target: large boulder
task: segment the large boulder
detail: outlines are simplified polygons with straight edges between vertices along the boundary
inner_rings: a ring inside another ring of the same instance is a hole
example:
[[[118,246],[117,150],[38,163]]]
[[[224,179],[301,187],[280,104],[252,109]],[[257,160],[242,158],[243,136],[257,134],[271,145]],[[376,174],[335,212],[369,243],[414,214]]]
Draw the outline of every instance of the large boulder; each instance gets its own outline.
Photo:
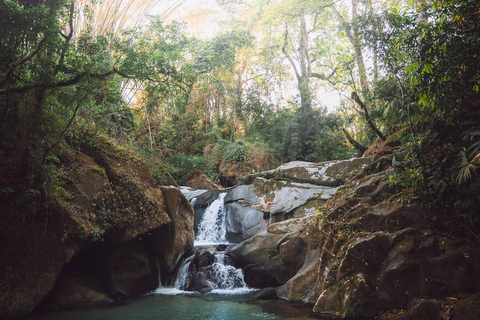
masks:
[[[208,190],[219,190],[224,189],[219,185],[212,180],[208,175],[203,172],[199,170],[196,170],[188,176],[185,182],[185,185],[193,189]]]
[[[257,210],[254,209],[249,206],[245,206],[238,202],[234,202],[225,205],[227,224],[227,240],[234,243],[237,243],[249,238],[265,230],[266,224],[263,218],[263,214]]]
[[[264,196],[270,201],[280,200],[278,203],[271,205],[270,209],[272,222],[276,222],[283,221],[285,215],[289,214],[293,215],[294,211],[309,203],[309,207],[304,209],[303,213],[298,213],[298,216],[312,216],[319,207],[315,207],[333,196],[339,187],[328,187],[287,181],[275,180],[269,180],[262,178],[255,178],[252,184],[238,186],[227,191],[225,199],[226,204],[228,227],[228,239],[234,242],[242,241],[264,230],[267,225],[263,221],[263,215],[260,208],[252,209],[250,205],[261,203]]]
[[[260,177],[269,178],[286,179],[297,182],[306,183],[323,186],[337,187],[345,183],[345,181],[357,173],[364,167],[371,162],[371,158],[365,157],[363,158],[355,158],[348,160],[331,161],[316,163],[301,161],[295,161],[284,164],[273,170],[262,172],[242,178],[240,181],[244,184],[248,184],[251,180],[252,177]]]
[[[278,223],[270,227],[268,231],[256,235],[229,249],[228,254],[240,266],[244,266],[245,278],[247,285],[258,288],[275,287],[283,284],[295,275],[302,266],[306,256],[307,246],[300,234],[305,231],[310,219],[299,220]]]
[[[194,237],[193,224],[194,226],[194,211],[191,205],[179,190],[173,187],[160,187],[165,200],[166,210],[171,220],[171,222],[164,225],[158,229],[151,232],[150,243],[151,252],[156,256],[160,264],[161,274],[168,275],[173,272],[181,257],[187,252],[193,249]]]
[[[151,291],[158,286],[158,277],[155,272],[155,264],[152,257],[144,247],[136,243],[129,243],[120,246],[109,252],[106,257],[104,270],[107,290],[110,295],[117,298],[137,296],[146,292]]]
[[[2,198],[0,202],[0,212],[2,212],[0,242],[2,246],[0,253],[0,274],[9,276],[0,278],[0,310],[0,318],[25,315],[35,308],[52,290],[61,271],[79,252],[95,247],[100,251],[105,252],[160,227],[171,220],[167,212],[162,192],[157,186],[146,166],[135,153],[128,149],[119,146],[105,137],[97,134],[87,133],[81,142],[82,152],[74,150],[67,145],[63,145],[63,152],[57,164],[54,184],[49,185],[49,202],[42,205],[41,191],[33,189],[24,194],[14,192]]]
[[[61,309],[92,305],[109,303],[113,302],[113,298],[106,293],[98,278],[90,274],[78,273],[66,273],[59,279],[54,291],[51,295],[50,303],[56,306],[56,308]]]

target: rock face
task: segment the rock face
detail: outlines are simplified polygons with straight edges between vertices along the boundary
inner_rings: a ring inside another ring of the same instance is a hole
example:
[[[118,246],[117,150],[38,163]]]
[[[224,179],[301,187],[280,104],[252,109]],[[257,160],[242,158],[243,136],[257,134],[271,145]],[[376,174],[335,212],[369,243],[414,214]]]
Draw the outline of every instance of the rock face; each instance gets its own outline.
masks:
[[[145,165],[133,152],[117,145],[103,136],[89,133],[83,139],[81,145],[82,152],[74,150],[67,145],[63,145],[63,153],[57,166],[56,182],[51,188],[48,202],[41,202],[39,190],[31,190],[30,199],[14,193],[2,198],[0,209],[2,216],[0,220],[2,250],[0,252],[0,274],[9,276],[0,278],[0,318],[26,315],[51,293],[62,269],[62,273],[75,272],[78,276],[72,280],[59,281],[59,286],[78,287],[78,294],[58,303],[61,307],[82,304],[88,297],[92,297],[92,303],[99,301],[110,301],[108,295],[103,296],[105,289],[97,290],[90,282],[80,283],[93,269],[104,270],[99,264],[108,265],[106,257],[113,259],[119,268],[124,259],[115,260],[117,250],[129,242],[144,237],[170,222],[176,209],[170,206],[170,191],[166,190],[167,198],[163,194],[163,190],[159,188]],[[128,287],[126,295],[137,293],[135,276],[130,277],[131,283],[127,286],[125,280],[119,287],[120,279],[127,279],[126,274],[115,277],[112,269],[108,275],[93,275],[98,278],[110,277],[115,288],[111,293],[123,291],[117,289],[123,286]],[[136,279],[142,279],[148,270],[151,276],[157,276],[155,268],[148,269],[154,257],[145,242],[143,246],[148,252],[148,262],[144,261],[145,270]],[[178,249],[176,254],[168,259],[172,263],[181,252],[188,249],[190,241],[185,239],[185,245],[173,244]],[[188,212],[193,216],[193,211],[183,206],[181,200],[178,218]],[[143,260],[131,254],[133,264]],[[53,292],[61,292],[66,289],[59,287]],[[98,265],[91,264],[89,260],[98,261]],[[187,229],[184,225],[179,230]]]
[[[427,217],[432,214],[418,204],[392,200],[391,195],[397,192],[388,181],[393,169],[388,164],[392,162],[392,155],[378,156],[374,163],[368,165],[356,176],[347,182],[327,203],[322,205],[317,215],[291,219],[271,225],[267,231],[256,235],[232,247],[228,254],[244,269],[246,282],[251,286],[261,288],[278,287],[275,295],[289,301],[300,301],[313,306],[313,310],[323,316],[332,316],[380,318],[391,310],[403,310],[400,319],[443,319],[452,300],[446,302],[446,297],[477,293],[480,287],[480,250],[477,246],[435,232]],[[478,295],[460,301],[453,310],[453,318],[466,319],[478,315]],[[271,190],[271,184],[278,183],[255,178],[254,183],[241,186],[230,195],[231,199],[245,200],[248,192],[256,193],[263,183],[264,190]],[[309,208],[296,207],[293,212],[319,207],[318,202],[309,202]],[[281,211],[279,203],[272,211]]]
[[[106,293],[103,287],[98,279],[91,275],[71,273],[65,275],[59,279],[59,282],[51,296],[51,303],[60,309],[89,305],[102,304],[113,302],[113,298]]]
[[[311,216],[321,209],[326,200],[330,199],[337,191],[340,185],[344,183],[347,178],[370,162],[367,158],[340,161],[332,161],[320,163],[313,163],[296,161],[285,164],[274,170],[264,172],[239,178],[241,185],[228,190],[225,200],[226,205],[228,226],[227,239],[232,242],[238,242],[249,238],[265,229],[266,225],[264,221],[262,212],[258,209],[252,209],[250,205],[261,203],[264,196],[269,201],[281,200],[270,208],[272,223],[279,222],[292,217],[298,217]]]
[[[165,200],[167,212],[172,222],[165,225],[159,229],[152,232],[151,246],[151,250],[160,262],[161,270],[161,274],[168,275],[173,272],[177,264],[182,256],[193,248],[194,238],[194,233],[193,229],[194,221],[194,212],[192,206],[177,188],[169,187],[160,187]]]
[[[193,189],[208,190],[219,190],[224,189],[219,185],[217,184],[209,177],[203,172],[199,170],[195,170],[192,174],[190,174],[185,182],[185,185]]]
[[[242,184],[249,183],[253,177],[275,178],[292,180],[297,182],[314,184],[315,185],[336,187],[344,184],[347,179],[353,176],[355,172],[359,172],[364,166],[371,162],[370,158],[367,157],[363,158],[354,158],[349,160],[331,161],[315,163],[300,161],[295,161],[284,164],[273,170],[263,172],[253,175],[246,176],[239,179]]]
[[[154,261],[145,247],[138,243],[125,243],[108,252],[105,262],[104,273],[105,271],[105,279],[107,290],[112,297],[119,298],[137,296],[141,294],[152,290],[156,288],[157,280]]]
[[[262,232],[241,243],[230,248],[228,255],[235,261],[237,266],[244,267],[245,281],[249,286],[260,288],[271,287],[276,287],[284,283],[291,278],[299,271],[303,264],[308,247],[304,239],[306,235],[311,233],[306,228],[311,218],[305,218],[286,221],[270,226],[268,232]]]

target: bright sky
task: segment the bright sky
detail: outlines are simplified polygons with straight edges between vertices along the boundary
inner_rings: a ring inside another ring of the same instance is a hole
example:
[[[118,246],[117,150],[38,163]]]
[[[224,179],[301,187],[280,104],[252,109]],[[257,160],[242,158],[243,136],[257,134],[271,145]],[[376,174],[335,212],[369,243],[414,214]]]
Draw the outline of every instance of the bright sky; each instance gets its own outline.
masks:
[[[224,30],[222,26],[227,23],[229,17],[229,13],[219,6],[216,0],[160,0],[159,4],[157,7],[158,12],[152,13],[166,15],[166,22],[175,20],[187,22],[187,32],[191,35],[204,39],[211,38]],[[321,89],[316,92],[317,101],[323,106],[327,108],[329,112],[333,112],[339,104],[341,99],[338,93],[333,91],[326,91]],[[282,94],[286,100],[298,94],[295,84],[291,84],[284,87],[286,91]],[[293,78],[293,69],[292,71],[292,80]]]
[[[187,29],[190,34],[200,38],[206,39],[211,38],[221,31],[222,27],[222,21],[228,18],[228,13],[219,6],[216,0],[161,0],[157,8],[163,13],[168,11],[167,22],[175,20],[187,22],[188,27]]]

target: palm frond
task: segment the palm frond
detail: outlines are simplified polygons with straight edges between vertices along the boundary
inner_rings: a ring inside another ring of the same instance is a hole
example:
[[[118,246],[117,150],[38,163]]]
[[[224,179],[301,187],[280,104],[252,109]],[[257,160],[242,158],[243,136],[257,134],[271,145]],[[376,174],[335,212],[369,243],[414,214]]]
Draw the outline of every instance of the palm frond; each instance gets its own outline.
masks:
[[[476,159],[478,155],[471,161],[468,161],[467,157],[464,151],[461,151],[459,157],[460,155],[460,160],[459,169],[457,173],[456,180],[458,184],[462,183],[471,178],[472,174],[476,172],[477,168],[476,164],[474,162],[474,159]],[[475,161],[480,160],[480,156],[479,158]]]
[[[480,153],[479,153],[477,154],[476,154],[470,162],[472,163],[479,164],[480,164]]]

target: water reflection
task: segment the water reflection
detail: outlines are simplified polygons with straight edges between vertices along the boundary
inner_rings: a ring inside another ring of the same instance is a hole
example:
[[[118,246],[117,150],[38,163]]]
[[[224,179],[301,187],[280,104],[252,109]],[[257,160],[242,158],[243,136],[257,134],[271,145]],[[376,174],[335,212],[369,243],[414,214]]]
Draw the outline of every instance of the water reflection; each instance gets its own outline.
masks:
[[[251,295],[232,295],[206,294],[202,295],[193,293],[188,295],[151,295],[123,302],[77,310],[62,311],[33,318],[37,320],[61,320],[65,319],[78,320],[151,320],[155,319],[186,320],[211,319],[216,320],[275,319],[315,319],[306,308],[289,308],[289,304],[280,300],[254,302]]]

